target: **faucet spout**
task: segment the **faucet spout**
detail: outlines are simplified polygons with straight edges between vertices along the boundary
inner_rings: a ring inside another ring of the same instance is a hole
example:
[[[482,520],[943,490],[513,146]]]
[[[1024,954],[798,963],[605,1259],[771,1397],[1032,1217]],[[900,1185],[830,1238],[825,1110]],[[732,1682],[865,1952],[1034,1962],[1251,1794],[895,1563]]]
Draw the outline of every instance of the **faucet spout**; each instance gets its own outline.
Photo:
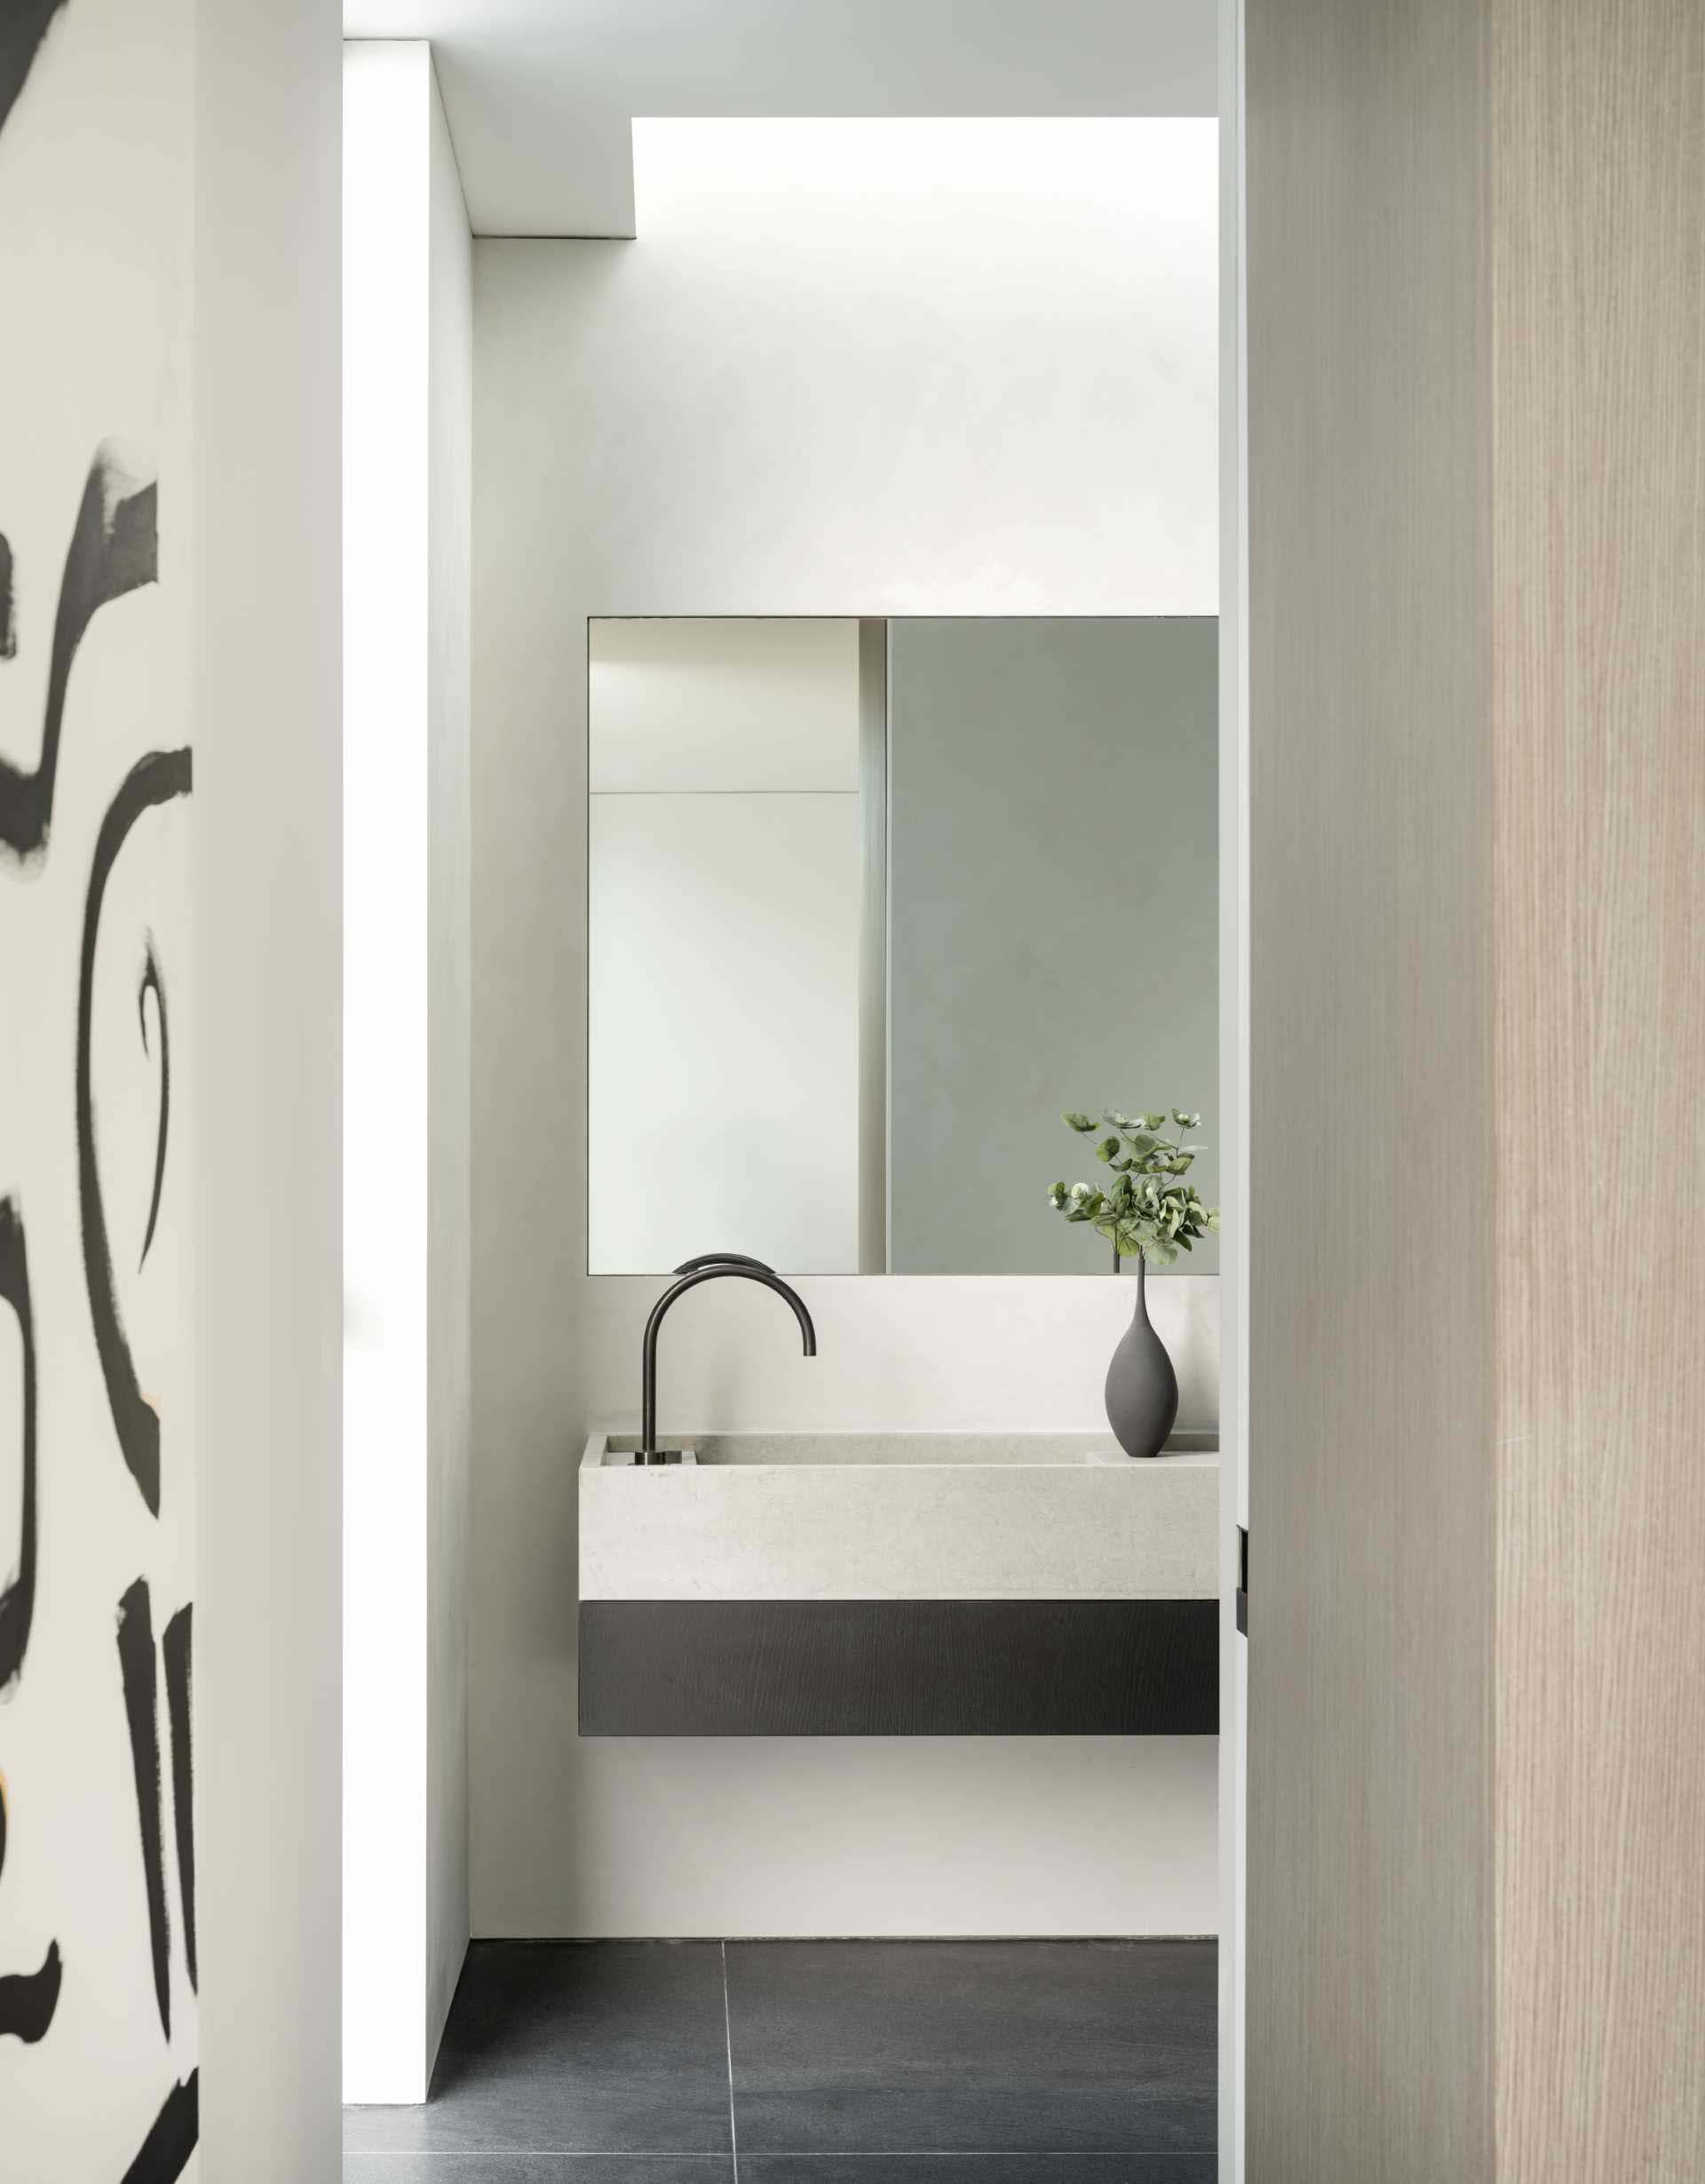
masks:
[[[711,1266],[728,1266],[755,1268],[765,1274],[773,1274],[775,1270],[768,1263],[749,1256],[735,1252],[714,1251],[692,1258],[675,1267],[673,1271],[677,1275],[691,1273]]]
[[[633,1459],[638,1465],[667,1463],[670,1454],[657,1446],[656,1362],[658,1337],[663,1320],[678,1299],[688,1291],[715,1279],[735,1278],[755,1282],[781,1296],[791,1307],[801,1331],[803,1354],[809,1358],[817,1355],[816,1332],[810,1313],[795,1289],[761,1262],[751,1262],[719,1256],[710,1263],[688,1262],[689,1267],[660,1298],[648,1317],[642,1348],[642,1445]]]

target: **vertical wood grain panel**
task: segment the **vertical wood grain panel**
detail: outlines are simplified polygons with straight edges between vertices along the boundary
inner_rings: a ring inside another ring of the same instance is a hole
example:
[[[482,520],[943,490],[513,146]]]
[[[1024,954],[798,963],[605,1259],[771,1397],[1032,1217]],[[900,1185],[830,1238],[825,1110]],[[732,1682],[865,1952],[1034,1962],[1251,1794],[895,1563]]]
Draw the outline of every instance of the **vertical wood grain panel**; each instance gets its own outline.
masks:
[[[1251,917],[1251,1178],[1248,2172],[1252,2184],[1470,2184],[1490,2175],[1488,1927],[1493,1494],[1490,1251],[1483,1240],[1492,1186],[1488,895],[1492,829],[1479,644],[1481,9],[1473,0],[1252,0],[1247,9]]]
[[[1705,13],[1693,0],[1249,0],[1248,68],[1253,1016],[1249,2172],[1255,2184],[1495,2178],[1498,2184],[1685,2184],[1705,2141],[1705,1600],[1696,1576],[1705,1531]]]
[[[1698,1566],[1705,1538],[1705,12],[1695,0],[1498,0],[1491,50],[1493,417],[1491,613],[1496,784],[1500,1560],[1497,1619],[1497,2107],[1501,2184],[1685,2184],[1705,2168],[1705,1608]]]

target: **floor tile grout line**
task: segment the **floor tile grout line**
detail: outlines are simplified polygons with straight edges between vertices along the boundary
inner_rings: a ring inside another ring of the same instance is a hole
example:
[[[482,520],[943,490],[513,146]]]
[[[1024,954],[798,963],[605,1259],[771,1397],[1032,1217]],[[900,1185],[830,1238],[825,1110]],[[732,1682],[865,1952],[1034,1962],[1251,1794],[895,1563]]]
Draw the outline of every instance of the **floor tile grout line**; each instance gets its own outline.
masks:
[[[723,2156],[719,2151],[666,2149],[532,2148],[494,2147],[487,2148],[440,2147],[408,2148],[344,2148],[344,2159],[365,2164],[379,2160],[405,2160],[416,2163],[446,2161],[460,2163],[469,2160],[531,2160],[644,2161],[719,2164]]]
[[[732,2184],[739,2184],[739,2162],[735,2107],[734,2066],[732,2048],[732,2028],[727,1970],[726,1942],[725,1939],[719,1944],[725,2015],[725,2038],[727,2066],[731,2149]]]
[[[1214,2148],[1097,2148],[1062,2149],[918,2148],[768,2149],[752,2157],[759,2161],[940,2159],[962,2162],[1035,2160],[1154,2161],[1170,2160],[1200,2161],[1214,2158]],[[701,2165],[720,2163],[720,2155],[654,2149],[485,2148],[345,2148],[347,2157],[363,2163],[377,2160],[444,2161],[485,2160],[525,2161],[548,2160],[654,2161]]]

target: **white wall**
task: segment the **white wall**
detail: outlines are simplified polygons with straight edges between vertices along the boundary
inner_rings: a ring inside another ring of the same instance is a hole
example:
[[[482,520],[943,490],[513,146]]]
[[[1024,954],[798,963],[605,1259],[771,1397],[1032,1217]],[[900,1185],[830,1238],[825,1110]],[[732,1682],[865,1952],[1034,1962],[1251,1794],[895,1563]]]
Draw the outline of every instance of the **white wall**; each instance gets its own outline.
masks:
[[[1212,1741],[580,1742],[575,1735],[575,1461],[589,1420],[637,1407],[639,1333],[655,1284],[583,1275],[585,617],[610,614],[1214,614],[1217,607],[1216,136],[1211,122],[638,123],[639,240],[628,243],[481,242],[475,246],[474,1259],[475,1463],[472,1641],[472,1924],[479,1934],[1213,1931],[1216,1921]],[[711,1400],[724,1426],[820,1418],[838,1386],[837,1422],[1035,1424],[1094,1427],[1120,1307],[1110,1283],[947,1279],[809,1283],[824,1342],[810,1389],[769,1314],[700,1292],[671,1323],[662,1371],[666,1402]],[[1195,1310],[1201,1346],[1180,1345],[1189,1423],[1202,1423],[1212,1382],[1211,1282],[1155,1281],[1156,1320]]]
[[[469,234],[426,45],[416,44],[350,45],[345,58],[345,2094],[354,2101],[421,2101],[465,1945],[465,1569],[468,1406],[468,750]]]
[[[707,1285],[671,1314],[659,1347],[662,1422],[706,1431],[880,1428],[898,1423],[918,1429],[1106,1430],[1100,1402],[1108,1356],[1131,1317],[1131,1284],[1100,1275],[1041,1277],[1007,1275],[976,1278],[920,1276],[802,1278],[796,1283],[820,1331],[819,1356],[803,1359],[785,1306],[738,1283]],[[604,1280],[586,1285],[582,1399],[591,1428],[630,1431],[638,1408],[640,1330],[665,1280]],[[1149,1316],[1178,1363],[1181,1427],[1209,1427],[1217,1418],[1219,1287],[1212,1277],[1149,1276]]]
[[[472,242],[454,147],[434,76],[430,103],[427,370],[428,1164],[428,1367],[426,1914],[426,2053],[429,2076],[468,1941],[467,1569],[472,1420],[471,1242],[471,848]]]
[[[198,1410],[202,1442],[197,1678],[202,2171],[210,2184],[331,2184],[338,2172],[340,1259],[341,713],[339,687],[339,24],[329,0],[198,0],[195,35],[194,412],[196,550],[194,727],[201,1042],[194,1066],[201,1146]],[[131,112],[159,128],[131,85]]]

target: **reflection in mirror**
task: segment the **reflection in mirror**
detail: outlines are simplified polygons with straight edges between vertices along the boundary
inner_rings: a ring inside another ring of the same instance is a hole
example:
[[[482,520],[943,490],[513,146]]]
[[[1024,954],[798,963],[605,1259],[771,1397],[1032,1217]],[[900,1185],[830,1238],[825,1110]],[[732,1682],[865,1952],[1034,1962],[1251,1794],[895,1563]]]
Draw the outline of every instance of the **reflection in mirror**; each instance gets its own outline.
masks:
[[[1211,619],[667,619],[593,621],[589,647],[589,1267],[593,1274],[661,1273],[706,1250],[749,1252],[786,1273],[1097,1273],[1108,1260],[1093,1230],[1061,1224],[1046,1202],[1051,1182],[1101,1178],[1088,1143],[1062,1128],[1061,1110],[1180,1106],[1203,1111],[1209,1150],[1192,1177],[1211,1202],[1217,1082],[1217,627]],[[1178,1271],[1215,1271],[1213,1238]]]
[[[660,1272],[707,1250],[739,1250],[788,1273],[859,1270],[860,828],[859,624],[852,621],[596,621],[591,628],[589,910],[589,1263],[593,1273]]]

